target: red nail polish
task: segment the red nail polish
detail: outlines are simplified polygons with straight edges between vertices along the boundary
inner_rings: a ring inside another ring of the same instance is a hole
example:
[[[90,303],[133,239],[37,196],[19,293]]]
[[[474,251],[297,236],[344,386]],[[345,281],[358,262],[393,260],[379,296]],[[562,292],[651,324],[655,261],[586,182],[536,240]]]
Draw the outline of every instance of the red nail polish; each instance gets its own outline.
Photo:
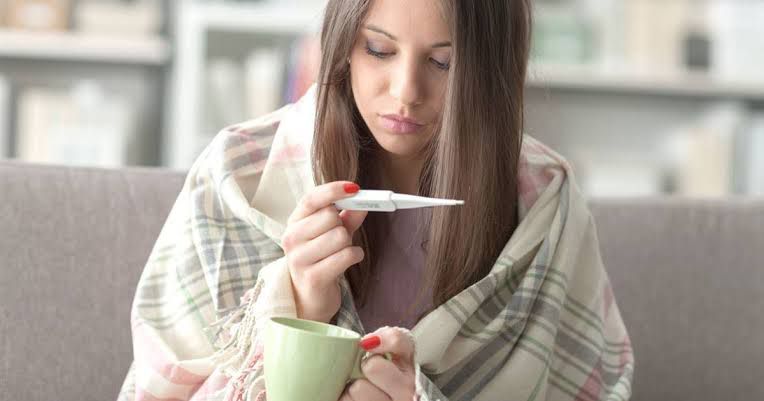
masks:
[[[381,344],[381,341],[380,337],[375,335],[365,339],[360,342],[361,347],[368,351],[375,348]]]
[[[358,184],[352,183],[345,183],[343,187],[345,192],[348,193],[356,193],[360,190],[360,186]]]

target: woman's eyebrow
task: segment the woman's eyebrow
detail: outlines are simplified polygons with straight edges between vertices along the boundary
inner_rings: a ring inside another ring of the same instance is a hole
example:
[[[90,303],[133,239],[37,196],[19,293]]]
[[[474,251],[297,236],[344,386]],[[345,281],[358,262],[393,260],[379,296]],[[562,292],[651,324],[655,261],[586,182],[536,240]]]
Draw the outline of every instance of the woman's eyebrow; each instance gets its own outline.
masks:
[[[365,29],[384,35],[394,41],[399,40],[395,36],[389,33],[377,26],[372,24],[366,24]],[[444,41],[442,42],[438,42],[432,45],[432,48],[451,47],[451,41]]]

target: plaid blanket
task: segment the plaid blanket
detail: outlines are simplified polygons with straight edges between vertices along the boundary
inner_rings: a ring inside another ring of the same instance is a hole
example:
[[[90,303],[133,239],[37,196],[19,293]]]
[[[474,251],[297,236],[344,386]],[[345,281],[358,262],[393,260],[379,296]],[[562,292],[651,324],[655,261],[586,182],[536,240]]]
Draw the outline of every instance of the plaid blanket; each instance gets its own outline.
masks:
[[[316,90],[314,86],[302,99],[268,115],[223,129],[196,160],[157,240],[139,282],[132,309],[133,360],[118,400],[264,400],[262,326],[268,316],[295,316],[296,311],[280,240],[287,218],[302,195],[314,185],[310,163]],[[631,345],[601,260],[595,226],[567,161],[532,137],[525,134],[519,167],[520,224],[486,276],[427,315],[410,331],[416,343],[416,389],[420,400],[627,400],[630,396],[634,362]],[[342,278],[342,304],[334,323],[366,334],[354,306],[347,279]]]

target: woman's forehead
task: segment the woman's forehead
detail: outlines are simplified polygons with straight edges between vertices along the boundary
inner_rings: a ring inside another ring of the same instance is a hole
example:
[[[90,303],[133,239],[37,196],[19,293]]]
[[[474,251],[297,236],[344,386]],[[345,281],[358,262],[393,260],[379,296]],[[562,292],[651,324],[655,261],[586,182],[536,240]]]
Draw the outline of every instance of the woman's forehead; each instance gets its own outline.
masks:
[[[450,41],[450,36],[448,26],[444,18],[441,7],[436,0],[373,0],[363,25],[364,30],[368,27],[375,32],[383,32],[392,40],[427,46],[440,42]]]

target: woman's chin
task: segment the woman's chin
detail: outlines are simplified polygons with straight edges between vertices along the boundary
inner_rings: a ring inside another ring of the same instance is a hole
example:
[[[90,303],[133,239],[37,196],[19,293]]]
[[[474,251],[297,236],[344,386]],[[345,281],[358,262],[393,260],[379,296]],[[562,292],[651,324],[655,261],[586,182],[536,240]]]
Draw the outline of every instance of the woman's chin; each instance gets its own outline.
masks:
[[[401,143],[401,141],[385,141],[379,142],[380,143],[380,147],[386,152],[397,157],[411,157],[416,155],[421,147],[420,147],[418,143]]]
[[[384,151],[398,157],[411,157],[417,155],[422,149],[424,144],[422,142],[420,138],[412,135],[399,135],[383,132],[381,133],[374,133],[375,140]]]

